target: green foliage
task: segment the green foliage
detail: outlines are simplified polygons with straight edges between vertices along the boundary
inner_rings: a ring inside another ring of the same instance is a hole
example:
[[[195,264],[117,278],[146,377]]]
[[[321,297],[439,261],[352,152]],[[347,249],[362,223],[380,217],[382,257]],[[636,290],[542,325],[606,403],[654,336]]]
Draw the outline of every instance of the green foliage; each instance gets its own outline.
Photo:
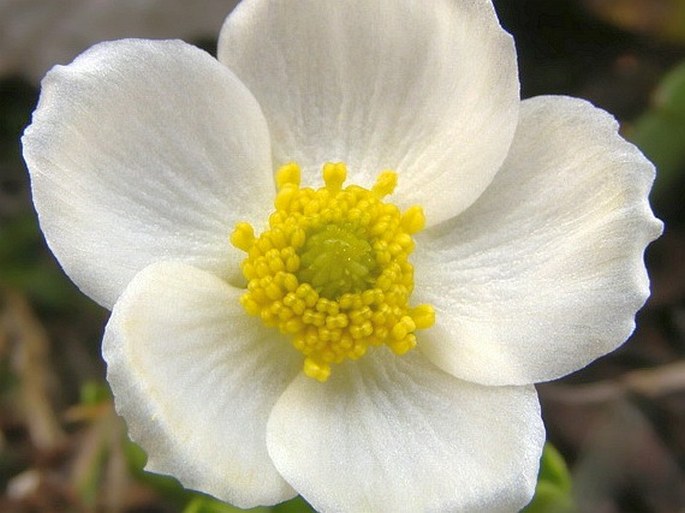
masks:
[[[685,40],[685,0],[582,0],[584,5],[606,21],[623,29],[649,35],[653,38],[666,40],[682,44]]]
[[[247,511],[253,513],[268,513],[272,510],[267,507],[260,507],[247,510],[244,510],[216,500],[206,496],[196,495],[187,505],[183,512],[184,513],[239,513]]]
[[[82,384],[80,391],[80,404],[86,406],[94,406],[99,405],[111,400],[111,393],[109,388],[104,382],[91,380]]]
[[[184,489],[180,483],[174,478],[169,476],[146,472],[144,468],[147,461],[147,456],[143,449],[133,442],[126,438],[124,449],[126,460],[128,464],[129,470],[134,479],[157,491],[160,495],[177,504],[188,504],[192,501],[195,494]]]
[[[652,108],[639,118],[627,135],[646,155],[655,165],[658,171],[654,189],[654,196],[660,198],[667,195],[674,183],[685,168],[685,61],[666,75],[655,94]]]
[[[567,467],[561,455],[550,443],[546,443],[541,460],[539,475],[534,498],[522,513],[572,513],[576,511],[571,494],[572,481]]]
[[[46,254],[36,219],[33,213],[27,213],[0,224],[0,286],[24,291],[37,304],[58,312],[62,312],[76,305],[80,308],[85,302],[82,297],[61,271]]]
[[[565,493],[570,493],[572,484],[570,474],[563,458],[553,445],[548,442],[545,445],[542,457],[538,480],[550,483]]]
[[[275,513],[315,513],[315,511],[302,497],[298,496],[293,499],[277,505],[272,507],[271,511]]]
[[[300,496],[272,507],[261,507],[245,510],[241,509],[200,494],[196,494],[188,503],[182,513],[239,513],[243,512],[256,513],[316,513]]]

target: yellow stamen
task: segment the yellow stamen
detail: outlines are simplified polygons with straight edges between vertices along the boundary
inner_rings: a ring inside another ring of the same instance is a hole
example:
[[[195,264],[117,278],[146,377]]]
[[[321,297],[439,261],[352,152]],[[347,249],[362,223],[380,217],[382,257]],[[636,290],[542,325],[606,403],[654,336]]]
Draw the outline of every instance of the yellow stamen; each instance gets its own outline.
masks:
[[[277,186],[279,190],[288,185],[299,186],[300,182],[300,170],[299,166],[295,163],[291,162],[282,166],[276,173],[276,180]]]
[[[249,223],[238,223],[230,239],[233,245],[248,254],[241,267],[247,282],[247,289],[240,301],[246,311],[291,337],[293,346],[305,355],[303,369],[306,375],[322,382],[329,378],[332,365],[362,357],[370,347],[385,344],[396,354],[402,355],[416,346],[416,330],[429,328],[435,322],[435,311],[430,305],[408,306],[413,287],[413,268],[408,259],[414,247],[412,236],[425,226],[425,217],[420,206],[412,206],[403,213],[394,205],[384,202],[383,198],[392,193],[397,183],[397,174],[391,171],[382,172],[370,190],[354,185],[343,188],[347,173],[344,163],[326,163],[323,168],[324,187],[318,189],[300,188],[300,170],[296,163],[288,163],[276,172],[277,194],[274,203],[276,210],[269,216],[269,228],[257,237]]]
[[[237,224],[230,238],[230,242],[236,247],[247,252],[254,242],[254,231],[252,225],[242,222]]]
[[[386,170],[381,173],[378,177],[375,183],[371,190],[380,197],[384,197],[391,194],[394,190],[396,186],[397,182],[397,174],[392,171]]]
[[[347,173],[345,164],[341,163],[326,163],[323,168],[323,176],[326,187],[330,192],[334,194],[340,191],[343,184],[346,178]]]

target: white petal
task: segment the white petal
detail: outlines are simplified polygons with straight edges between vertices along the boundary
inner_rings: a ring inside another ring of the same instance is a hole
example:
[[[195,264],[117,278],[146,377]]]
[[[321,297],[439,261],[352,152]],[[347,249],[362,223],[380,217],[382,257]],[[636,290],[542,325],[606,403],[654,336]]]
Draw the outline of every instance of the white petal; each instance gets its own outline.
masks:
[[[267,453],[265,438],[267,420],[274,403],[301,367],[301,359],[288,343],[243,311],[238,301],[240,291],[204,271],[180,263],[161,263],[150,266],[136,276],[115,306],[106,329],[103,350],[108,366],[107,378],[112,387],[118,412],[126,419],[131,435],[148,453],[147,470],[175,476],[187,487],[205,492],[242,507],[276,503],[296,495],[275,470]]]
[[[236,220],[265,218],[274,194],[268,129],[256,101],[238,79],[204,51],[178,41],[125,40],[97,45],[68,66],[54,68],[44,80],[40,103],[23,138],[24,156],[31,174],[33,197],[46,240],[66,271],[82,290],[104,306],[110,307],[136,272],[160,259],[179,259],[225,277],[235,270],[243,255],[229,247],[228,237]]]
[[[561,97],[538,97],[522,103],[521,121],[507,161],[483,196],[458,219],[421,235],[415,254],[416,301],[434,304],[437,314],[436,326],[424,333],[420,347],[437,365],[461,378],[487,384],[524,384],[557,378],[580,368],[624,342],[634,329],[634,316],[649,295],[649,284],[643,260],[644,248],[661,233],[662,224],[652,216],[647,197],[654,178],[654,168],[637,149],[617,135],[617,124],[611,116],[581,100]]]
[[[229,16],[221,32],[218,57],[246,83],[263,108],[271,129],[275,165],[296,159],[308,173],[305,179],[318,181],[322,162],[341,161],[348,163],[350,181],[369,186],[379,171],[390,167],[401,175],[395,197],[402,207],[420,202],[425,207],[429,223],[436,223],[459,212],[475,200],[491,180],[504,159],[514,132],[518,113],[518,82],[513,39],[500,28],[490,1],[481,0],[420,2],[413,0],[307,0],[292,2],[285,0],[246,0]]]
[[[382,348],[356,362],[336,367],[328,382],[321,384],[302,375],[295,380],[275,406],[267,427],[267,441],[269,452],[282,475],[317,509],[324,512],[392,512],[485,511],[489,513],[517,511],[530,500],[535,486],[539,460],[545,436],[534,387],[485,387],[461,381],[437,369],[417,351],[398,358]]]

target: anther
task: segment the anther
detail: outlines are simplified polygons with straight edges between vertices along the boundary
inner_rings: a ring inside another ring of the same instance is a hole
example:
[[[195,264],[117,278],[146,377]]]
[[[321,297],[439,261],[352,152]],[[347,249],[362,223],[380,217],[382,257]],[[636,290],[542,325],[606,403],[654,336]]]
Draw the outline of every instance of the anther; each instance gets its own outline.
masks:
[[[250,249],[254,241],[254,232],[253,228],[250,224],[243,222],[239,222],[235,227],[233,232],[230,237],[230,242],[236,247],[246,252]]]
[[[323,176],[326,187],[330,192],[335,193],[340,191],[347,175],[346,165],[343,163],[326,163],[323,168]]]
[[[387,170],[380,173],[377,179],[375,184],[373,185],[372,190],[377,196],[382,198],[388,195],[392,194],[397,184],[397,174],[392,171]]]
[[[299,186],[301,173],[299,165],[293,162],[281,166],[276,174],[276,183],[279,190],[284,188],[287,185]]]

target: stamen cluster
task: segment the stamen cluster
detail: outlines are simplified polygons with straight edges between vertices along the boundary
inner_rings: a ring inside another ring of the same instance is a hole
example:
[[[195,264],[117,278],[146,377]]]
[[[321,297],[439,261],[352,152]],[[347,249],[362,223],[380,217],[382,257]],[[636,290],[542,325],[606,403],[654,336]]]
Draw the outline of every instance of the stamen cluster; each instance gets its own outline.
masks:
[[[424,228],[425,220],[421,207],[414,206],[401,213],[398,207],[381,200],[394,191],[398,176],[392,171],[382,171],[371,190],[354,185],[342,187],[346,177],[346,166],[341,163],[326,163],[323,168],[325,187],[318,189],[300,188],[300,169],[294,162],[281,167],[276,175],[278,191],[274,202],[275,210],[269,218],[269,228],[257,237],[249,223],[238,223],[231,237],[232,244],[248,254],[241,267],[247,282],[247,291],[240,300],[247,313],[261,317],[264,323],[292,336],[292,345],[305,355],[304,373],[320,381],[327,380],[331,372],[331,364],[362,357],[370,346],[386,344],[399,356],[416,346],[415,330],[432,326],[435,312],[429,304],[410,308],[408,302],[413,289],[413,268],[407,259],[415,247],[412,235]]]

